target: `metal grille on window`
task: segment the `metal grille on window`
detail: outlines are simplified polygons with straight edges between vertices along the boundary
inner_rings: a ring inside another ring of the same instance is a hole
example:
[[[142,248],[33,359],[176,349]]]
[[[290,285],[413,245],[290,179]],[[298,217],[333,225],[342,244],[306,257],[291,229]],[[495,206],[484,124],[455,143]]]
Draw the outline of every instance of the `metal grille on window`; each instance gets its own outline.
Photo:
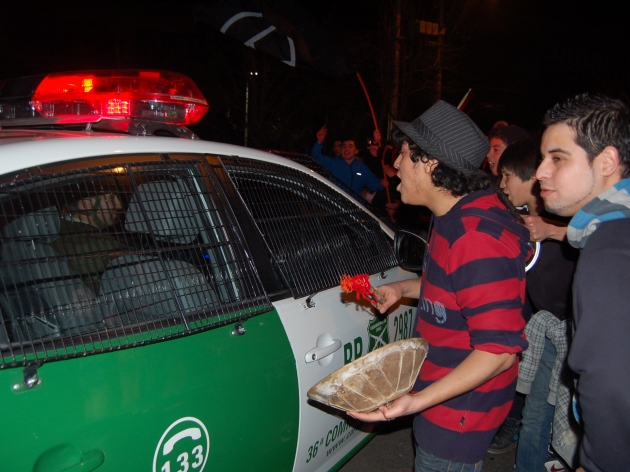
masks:
[[[336,177],[319,163],[309,156],[305,154],[271,150],[267,152],[284,157],[294,162],[310,169],[329,180],[354,198],[379,218],[379,220],[395,232],[399,229],[391,220],[388,214],[383,210],[378,208],[366,201],[359,195],[355,194],[352,189]]]
[[[203,161],[150,162],[99,167],[64,173],[42,175],[0,186],[0,309],[2,313],[0,328],[1,367],[65,358],[138,345],[188,334],[248,318],[271,308],[241,241],[230,213],[217,204],[217,189]]]
[[[364,273],[372,274],[390,269],[397,264],[390,241],[375,219],[345,197],[311,176],[301,171],[280,165],[240,158],[221,158],[224,164],[270,250],[276,265],[295,298],[304,296],[339,285],[341,275]]]

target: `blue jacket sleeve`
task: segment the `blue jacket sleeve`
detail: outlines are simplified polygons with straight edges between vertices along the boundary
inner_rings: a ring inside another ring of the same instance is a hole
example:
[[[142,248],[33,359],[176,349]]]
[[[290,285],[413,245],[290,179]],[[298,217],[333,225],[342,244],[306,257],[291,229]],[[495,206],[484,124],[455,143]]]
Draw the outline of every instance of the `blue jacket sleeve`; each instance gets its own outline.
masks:
[[[333,172],[334,158],[327,156],[323,155],[322,152],[323,144],[321,144],[316,141],[313,146],[311,152],[311,157],[331,172]]]
[[[379,178],[374,175],[368,167],[364,165],[362,171],[365,177],[365,186],[369,188],[373,192],[382,190],[385,188],[381,184]]]

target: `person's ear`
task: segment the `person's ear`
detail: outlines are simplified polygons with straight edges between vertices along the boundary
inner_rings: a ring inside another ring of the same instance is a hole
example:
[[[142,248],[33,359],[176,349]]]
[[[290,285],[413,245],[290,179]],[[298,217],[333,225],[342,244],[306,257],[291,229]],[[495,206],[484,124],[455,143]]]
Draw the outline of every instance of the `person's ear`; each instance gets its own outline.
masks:
[[[599,160],[599,165],[601,174],[605,177],[609,177],[614,175],[618,171],[620,171],[620,162],[621,160],[619,151],[616,147],[612,146],[606,146],[598,156],[595,158]]]
[[[438,164],[439,162],[435,159],[430,159],[426,162],[424,163],[425,171],[428,174],[432,173],[435,168]]]

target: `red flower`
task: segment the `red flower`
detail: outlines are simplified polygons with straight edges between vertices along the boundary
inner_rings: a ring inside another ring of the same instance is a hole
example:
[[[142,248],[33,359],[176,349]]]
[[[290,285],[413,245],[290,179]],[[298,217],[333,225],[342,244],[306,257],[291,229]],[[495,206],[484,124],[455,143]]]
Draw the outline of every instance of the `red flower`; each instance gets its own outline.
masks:
[[[368,274],[359,274],[352,277],[346,274],[343,274],[341,280],[341,288],[346,293],[356,292],[358,301],[359,299],[364,298],[374,305],[378,305],[385,301],[381,294],[375,289],[371,287]]]

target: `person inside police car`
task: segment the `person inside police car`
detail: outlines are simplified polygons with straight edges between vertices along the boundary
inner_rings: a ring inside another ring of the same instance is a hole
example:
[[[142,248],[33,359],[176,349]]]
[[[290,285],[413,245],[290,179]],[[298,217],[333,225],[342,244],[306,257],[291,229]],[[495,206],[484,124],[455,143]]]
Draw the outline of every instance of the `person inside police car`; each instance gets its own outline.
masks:
[[[116,225],[123,210],[123,205],[119,196],[113,193],[106,193],[90,197],[86,197],[72,203],[64,205],[60,226],[59,237],[49,245],[59,253],[67,257],[66,261],[72,270],[81,277],[85,285],[95,295],[99,294],[100,277],[111,260],[116,257],[116,253],[126,247],[120,241],[103,231]]]
[[[378,308],[383,314],[403,296],[419,299],[415,336],[425,338],[429,343],[429,352],[412,392],[372,412],[366,413],[349,412],[350,416],[365,421],[381,421],[415,413],[414,434],[416,445],[415,472],[444,470],[479,471],[490,442],[509,411],[514,397],[518,371],[517,354],[528,347],[523,333],[525,324],[522,314],[525,297],[525,262],[530,252],[528,231],[510,204],[491,187],[487,175],[479,169],[489,150],[488,140],[467,115],[443,101],[439,101],[411,123],[397,122],[394,138],[401,151],[394,164],[400,178],[399,189],[403,203],[427,206],[433,213],[429,243],[425,254],[422,278],[387,284],[377,287],[387,300]]]

